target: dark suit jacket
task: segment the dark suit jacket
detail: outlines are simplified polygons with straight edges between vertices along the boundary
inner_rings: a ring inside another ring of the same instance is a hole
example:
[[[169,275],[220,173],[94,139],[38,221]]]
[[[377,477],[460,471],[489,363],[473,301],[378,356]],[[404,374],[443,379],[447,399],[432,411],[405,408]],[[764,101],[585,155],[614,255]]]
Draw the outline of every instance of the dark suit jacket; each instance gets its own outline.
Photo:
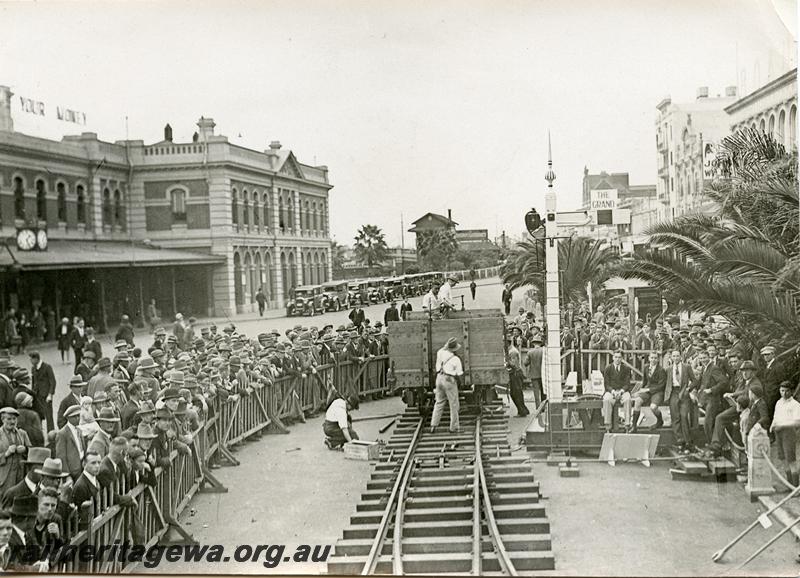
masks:
[[[729,381],[725,373],[717,366],[713,363],[709,363],[703,370],[699,380],[698,390],[702,391],[706,389],[711,389],[710,396],[721,399],[723,394],[728,391],[728,385]]]
[[[57,427],[62,428],[67,423],[64,414],[67,409],[73,405],[80,405],[80,401],[76,399],[74,395],[70,392],[65,398],[61,400],[57,411],[56,418]]]
[[[152,469],[149,472],[145,470],[139,473],[137,478],[136,472],[131,468],[127,475],[128,477],[128,487],[132,489],[139,483],[143,483],[150,486],[155,486],[156,482],[155,474]]]
[[[390,307],[385,310],[384,316],[384,323],[387,327],[390,321],[400,321],[400,315],[398,309],[395,307]]]
[[[70,474],[75,481],[81,475],[83,468],[82,462],[80,456],[80,451],[76,444],[75,439],[66,423],[56,434],[56,444],[55,457],[61,459],[64,470]],[[79,436],[80,442],[84,447],[80,449],[86,450],[85,440]]]
[[[85,329],[84,331],[84,335],[82,336],[79,334],[77,328],[73,328],[70,337],[70,343],[73,348],[82,350],[86,343]]]
[[[122,429],[126,429],[132,425],[136,418],[137,413],[139,408],[135,401],[128,400],[122,408],[120,412],[121,422]]]
[[[695,389],[695,377],[690,365],[681,362],[680,375],[680,383],[678,384],[674,383],[674,367],[665,368],[667,375],[667,381],[665,389],[665,399],[670,399],[672,392],[677,390],[684,398],[688,391]]]
[[[26,483],[24,479],[22,481],[8,489],[2,497],[2,501],[0,501],[0,506],[5,510],[10,510],[13,504],[14,499],[20,497],[29,497],[33,495]]]
[[[34,393],[34,408],[43,418],[47,410],[46,403],[46,396],[55,394],[56,381],[52,366],[42,361],[39,368],[32,368],[31,376],[32,378],[32,389]]]
[[[643,388],[648,388],[651,395],[657,393],[665,391],[667,380],[667,374],[663,367],[659,363],[656,367],[651,378],[650,373],[650,369],[649,365],[645,366],[642,385]]]
[[[353,309],[348,316],[350,320],[356,327],[360,327],[364,323],[365,317],[365,313],[363,309]]]
[[[613,363],[610,363],[603,371],[605,391],[618,390],[630,391],[631,387],[631,371],[629,367],[622,362],[620,365],[619,371],[616,370]]]
[[[84,474],[81,474],[78,478],[73,487],[72,494],[72,503],[80,508],[83,503],[88,500],[93,500],[97,504],[100,488],[92,484]]]
[[[99,360],[102,356],[102,346],[98,340],[95,339],[90,343],[87,341],[85,345],[85,351],[92,351],[95,355],[95,361]]]
[[[400,312],[402,319],[406,320],[406,313],[413,310],[411,303],[405,304],[407,303],[402,303],[400,306]]]
[[[769,415],[766,403],[762,397],[750,405],[750,412],[748,418],[746,430],[746,435],[750,432],[756,423],[760,423],[762,428],[767,431],[769,427],[770,421]]]
[[[778,360],[774,360],[772,364],[769,368],[764,367],[762,381],[768,398],[772,393],[773,395],[778,391],[781,382],[786,379],[786,372],[784,367]]]

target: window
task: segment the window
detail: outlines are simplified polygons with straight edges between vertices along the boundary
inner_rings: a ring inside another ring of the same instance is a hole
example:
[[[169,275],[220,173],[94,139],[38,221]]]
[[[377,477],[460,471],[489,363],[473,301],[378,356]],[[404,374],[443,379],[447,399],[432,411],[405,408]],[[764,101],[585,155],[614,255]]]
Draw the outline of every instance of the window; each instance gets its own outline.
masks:
[[[110,191],[107,187],[103,192],[102,212],[104,225],[110,225],[112,217],[111,204],[111,195]]]
[[[44,221],[47,219],[47,205],[45,185],[43,180],[40,179],[36,181],[36,199],[37,215],[39,220]]]
[[[796,130],[797,132],[796,117],[797,110],[796,106],[792,106],[789,116],[789,143],[790,147],[794,147],[796,142]]]
[[[253,223],[255,227],[259,227],[260,215],[259,209],[257,192],[253,192]]]
[[[768,127],[768,131],[770,135],[774,135],[775,129],[775,117],[773,113],[772,115],[770,115]]]
[[[170,191],[170,202],[172,214],[172,223],[186,223],[187,219],[186,212],[186,192],[182,189],[174,189]]]
[[[762,118],[759,124],[759,128],[762,133],[766,132],[766,128],[765,119]]]
[[[124,229],[124,217],[122,203],[122,197],[121,193],[119,189],[115,189],[114,194],[114,200],[113,225],[121,225]]]
[[[14,210],[16,219],[25,219],[24,185],[22,179],[19,177],[14,177]]]
[[[76,192],[77,200],[76,204],[77,214],[77,219],[78,223],[86,224],[85,199],[84,188],[81,184],[76,187]]]
[[[249,201],[247,197],[247,192],[243,190],[243,223],[246,227],[249,226]]]
[[[232,191],[232,202],[231,206],[232,210],[232,222],[234,225],[238,225],[238,194],[235,188]]]
[[[269,203],[269,194],[265,193],[263,201],[263,222],[264,226],[268,229],[272,227],[272,223],[270,218]]]
[[[781,110],[778,120],[777,133],[777,139],[781,144],[785,144],[786,116],[785,111]]]
[[[279,197],[279,205],[278,209],[279,225],[281,232],[284,232],[286,228],[285,226],[284,199],[282,193]]]
[[[64,183],[60,182],[57,185],[57,206],[58,222],[67,222],[66,192]]]

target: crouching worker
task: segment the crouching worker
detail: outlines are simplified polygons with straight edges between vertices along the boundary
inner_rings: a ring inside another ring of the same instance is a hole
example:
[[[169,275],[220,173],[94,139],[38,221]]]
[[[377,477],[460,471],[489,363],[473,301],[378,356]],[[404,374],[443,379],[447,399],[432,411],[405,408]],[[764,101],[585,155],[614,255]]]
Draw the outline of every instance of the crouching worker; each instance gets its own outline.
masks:
[[[325,445],[331,450],[341,449],[346,442],[359,439],[357,434],[352,427],[350,412],[359,408],[359,399],[357,395],[351,394],[347,398],[339,397],[335,398],[327,407],[323,426],[323,430],[325,437]]]

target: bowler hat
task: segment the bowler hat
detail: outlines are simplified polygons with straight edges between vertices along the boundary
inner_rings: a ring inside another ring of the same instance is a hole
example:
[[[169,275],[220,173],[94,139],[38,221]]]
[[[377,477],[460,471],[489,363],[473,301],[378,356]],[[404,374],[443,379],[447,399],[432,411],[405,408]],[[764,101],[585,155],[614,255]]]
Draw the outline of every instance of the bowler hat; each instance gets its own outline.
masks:
[[[45,461],[51,457],[51,450],[47,448],[37,447],[31,447],[28,451],[27,457],[25,461],[26,464],[37,464],[41,465],[45,463]]]
[[[60,478],[68,477],[70,473],[63,472],[62,462],[60,458],[51,458],[47,457],[41,467],[34,470],[34,472],[45,477]]]
[[[120,418],[116,416],[113,409],[109,407],[101,408],[99,415],[95,418],[99,423],[99,421],[112,422],[119,422]]]

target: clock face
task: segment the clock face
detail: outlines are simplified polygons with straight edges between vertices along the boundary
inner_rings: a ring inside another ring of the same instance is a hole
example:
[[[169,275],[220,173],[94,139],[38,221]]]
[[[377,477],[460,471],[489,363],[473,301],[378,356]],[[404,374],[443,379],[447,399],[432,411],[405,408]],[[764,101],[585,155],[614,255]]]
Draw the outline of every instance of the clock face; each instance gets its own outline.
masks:
[[[35,247],[36,243],[36,235],[33,230],[27,229],[20,229],[17,234],[17,245],[20,250],[29,251]]]
[[[39,230],[37,234],[37,245],[40,250],[46,250],[48,243],[48,238],[46,230]]]

